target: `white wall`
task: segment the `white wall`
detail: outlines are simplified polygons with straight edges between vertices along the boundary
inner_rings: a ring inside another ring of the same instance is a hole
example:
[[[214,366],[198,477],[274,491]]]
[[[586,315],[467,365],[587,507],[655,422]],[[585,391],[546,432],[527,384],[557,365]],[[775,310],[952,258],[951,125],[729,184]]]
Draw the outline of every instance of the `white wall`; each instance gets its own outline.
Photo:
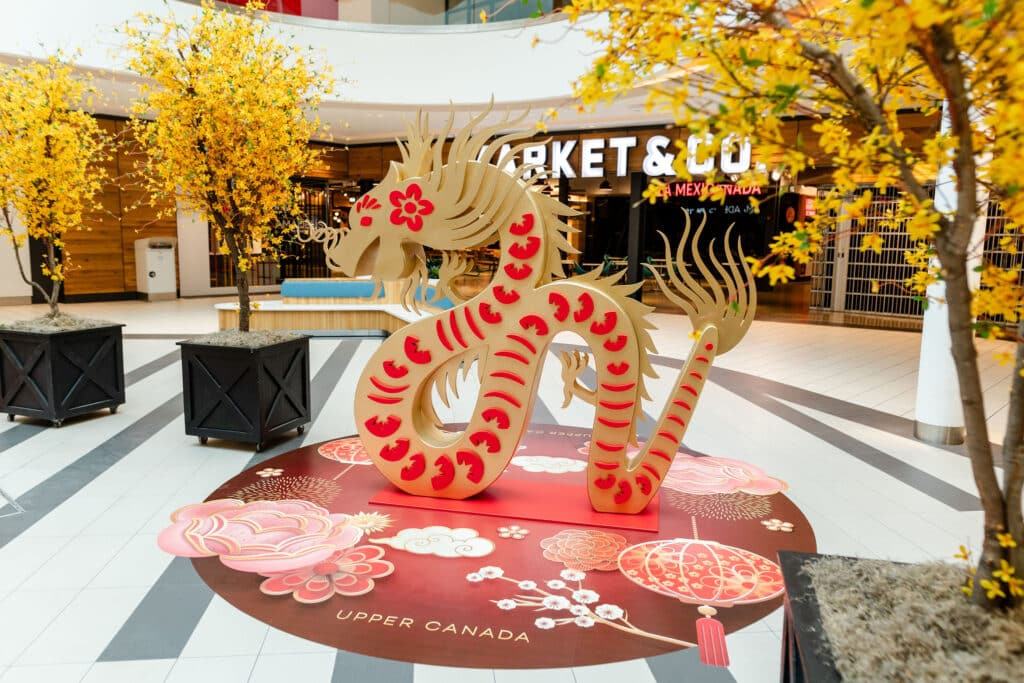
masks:
[[[31,298],[31,287],[22,280],[18,270],[13,247],[6,236],[0,236],[0,304],[9,304],[28,303]],[[21,261],[28,275],[32,265],[29,260],[27,243],[20,251]],[[20,234],[25,232],[15,215],[15,231]]]

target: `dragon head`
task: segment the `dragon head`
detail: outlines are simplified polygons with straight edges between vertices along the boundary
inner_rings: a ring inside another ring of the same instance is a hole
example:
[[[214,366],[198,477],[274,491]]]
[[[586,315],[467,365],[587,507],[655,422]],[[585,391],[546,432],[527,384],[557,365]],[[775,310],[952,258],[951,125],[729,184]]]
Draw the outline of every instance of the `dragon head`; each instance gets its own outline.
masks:
[[[421,178],[403,179],[398,164],[393,164],[388,174],[377,186],[356,200],[349,217],[349,229],[336,245],[331,256],[339,270],[349,276],[371,275],[383,280],[395,280],[410,277],[423,262],[423,236],[429,233],[428,223],[435,212],[435,205],[427,196],[426,187]]]

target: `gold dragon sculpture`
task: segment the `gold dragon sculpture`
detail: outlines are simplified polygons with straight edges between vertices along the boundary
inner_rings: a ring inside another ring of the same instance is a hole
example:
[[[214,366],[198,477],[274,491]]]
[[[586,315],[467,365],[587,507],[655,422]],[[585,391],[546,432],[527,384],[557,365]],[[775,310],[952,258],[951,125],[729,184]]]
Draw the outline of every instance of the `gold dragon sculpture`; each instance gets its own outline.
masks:
[[[448,310],[408,324],[385,340],[366,365],[355,392],[355,414],[361,440],[380,471],[399,488],[414,495],[463,499],[485,490],[506,468],[527,429],[546,353],[556,333],[575,332],[590,349],[598,376],[592,389],[580,384],[578,377],[591,360],[587,354],[567,353],[561,355],[567,403],[574,396],[596,407],[586,479],[591,505],[599,512],[636,513],[643,511],[657,491],[678,450],[715,357],[732,349],[742,339],[754,316],[756,291],[741,250],[724,265],[710,252],[711,269],[694,249],[692,259],[706,284],[701,286],[682,263],[690,222],[674,256],[664,236],[669,279],[654,273],[661,290],[692,320],[696,340],[648,442],[631,458],[626,446],[637,445],[637,425],[647,393],[644,378],[656,376],[647,357],[655,352],[646,316],[652,309],[629,297],[639,285],[620,285],[624,271],[604,278],[596,271],[564,279],[561,253],[573,251],[565,237],[571,229],[561,220],[574,210],[531,188],[534,166],[522,165],[506,170],[532,133],[498,134],[510,125],[507,119],[494,126],[481,126],[486,111],[457,133],[444,153],[453,118],[438,136],[431,135],[424,116],[410,124],[406,143],[399,142],[402,161],[393,162],[381,183],[354,203],[347,227],[323,241],[329,267],[350,276],[372,274],[377,280],[403,280],[407,305],[415,307],[417,289],[427,286],[424,247],[442,251],[443,257],[438,293],[449,292],[448,282],[467,268],[461,252],[499,242],[501,254],[493,279],[480,293]],[[479,396],[465,430],[445,430],[436,414],[431,393],[436,387],[444,401],[459,371],[468,372],[475,362],[480,381]]]

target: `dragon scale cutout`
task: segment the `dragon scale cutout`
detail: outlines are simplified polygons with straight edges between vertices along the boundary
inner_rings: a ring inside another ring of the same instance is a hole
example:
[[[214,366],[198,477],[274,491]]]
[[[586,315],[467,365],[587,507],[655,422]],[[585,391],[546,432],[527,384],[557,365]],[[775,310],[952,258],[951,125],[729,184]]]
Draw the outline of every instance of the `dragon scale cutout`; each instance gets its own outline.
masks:
[[[591,352],[561,354],[566,401],[577,397],[596,407],[586,479],[590,500],[598,512],[638,513],[644,510],[657,491],[678,450],[716,355],[729,351],[743,337],[755,315],[756,291],[742,252],[730,253],[725,266],[710,253],[710,268],[694,249],[691,258],[706,284],[700,285],[682,262],[690,224],[674,254],[664,234],[669,280],[654,272],[659,287],[693,322],[696,341],[649,439],[637,455],[628,458],[626,446],[637,443],[636,425],[642,414],[646,377],[656,377],[647,356],[655,351],[645,317],[652,309],[629,297],[640,285],[618,284],[624,272],[602,278],[597,271],[563,279],[562,253],[573,251],[565,237],[571,229],[561,220],[575,211],[530,188],[531,165],[504,170],[533,133],[498,134],[510,121],[481,127],[485,112],[456,134],[446,155],[444,149],[453,118],[438,137],[430,135],[425,117],[410,125],[400,162],[393,162],[383,182],[353,204],[348,227],[324,243],[329,267],[349,276],[372,275],[379,280],[404,280],[408,303],[414,306],[415,285],[426,286],[425,246],[444,252],[439,292],[448,292],[447,282],[467,266],[459,252],[500,242],[501,256],[491,283],[477,295],[451,309],[409,324],[386,339],[365,367],[356,389],[355,414],[361,440],[380,471],[399,488],[414,495],[463,499],[483,491],[504,471],[527,429],[546,352],[556,333],[575,332]],[[444,401],[460,369],[466,373],[475,362],[481,388],[466,430],[455,432],[442,428],[431,397],[435,387]],[[577,380],[593,355],[596,385],[588,389]]]

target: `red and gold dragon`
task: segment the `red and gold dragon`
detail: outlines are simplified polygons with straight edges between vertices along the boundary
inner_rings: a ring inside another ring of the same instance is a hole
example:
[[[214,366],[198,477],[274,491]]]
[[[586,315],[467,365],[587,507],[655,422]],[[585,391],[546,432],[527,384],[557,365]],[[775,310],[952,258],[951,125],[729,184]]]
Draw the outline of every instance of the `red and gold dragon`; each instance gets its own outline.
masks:
[[[330,268],[351,276],[369,274],[380,280],[405,280],[408,301],[414,305],[414,285],[427,285],[424,246],[443,252],[440,292],[448,291],[447,282],[467,266],[459,252],[499,242],[502,254],[492,281],[480,293],[448,310],[409,324],[385,340],[364,369],[355,396],[355,416],[362,441],[380,471],[399,488],[414,495],[462,499],[483,491],[504,471],[527,429],[546,351],[557,333],[575,332],[591,350],[597,377],[593,390],[579,383],[578,376],[590,361],[583,353],[561,355],[567,401],[576,396],[596,408],[587,474],[589,500],[598,512],[641,513],[656,494],[685,434],[715,357],[730,350],[744,335],[753,318],[756,300],[752,277],[741,252],[724,266],[711,254],[712,271],[696,252],[691,257],[707,284],[701,287],[681,263],[685,234],[666,279],[654,273],[664,293],[692,320],[696,342],[649,439],[636,456],[627,457],[627,446],[637,442],[636,425],[646,398],[645,377],[655,377],[647,355],[655,352],[645,317],[651,309],[629,297],[638,285],[618,285],[622,273],[603,278],[597,271],[564,279],[561,253],[572,251],[563,219],[574,211],[532,188],[533,166],[509,167],[531,133],[497,134],[509,121],[483,128],[481,115],[458,133],[444,152],[452,121],[435,137],[418,116],[383,182],[354,203],[347,228],[324,244]],[[468,426],[459,432],[443,429],[433,407],[432,391],[475,362],[480,378],[480,391]],[[674,260],[666,239],[667,261]]]

